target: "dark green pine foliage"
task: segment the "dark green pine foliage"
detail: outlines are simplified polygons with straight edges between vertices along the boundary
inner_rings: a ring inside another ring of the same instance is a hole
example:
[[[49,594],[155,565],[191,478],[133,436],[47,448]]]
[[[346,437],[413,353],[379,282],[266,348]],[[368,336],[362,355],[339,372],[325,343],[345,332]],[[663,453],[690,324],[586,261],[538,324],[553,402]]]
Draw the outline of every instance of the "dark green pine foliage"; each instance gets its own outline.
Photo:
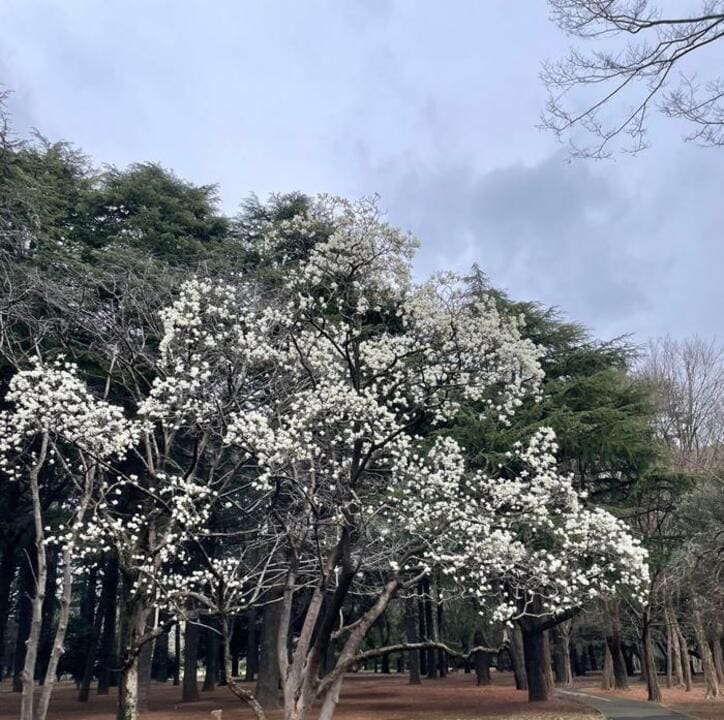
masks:
[[[91,248],[128,247],[174,266],[197,264],[222,247],[227,237],[228,221],[218,212],[216,187],[209,185],[197,186],[180,179],[171,172],[154,163],[137,163],[122,171],[113,167],[98,177],[95,192],[87,196],[87,205],[84,209],[87,220],[82,229],[81,239],[84,245]]]
[[[484,275],[476,267],[467,281],[473,294],[486,293],[495,297],[499,307],[508,314],[525,317],[525,334],[543,350],[542,363],[546,373],[541,401],[526,400],[507,429],[480,417],[481,407],[467,408],[454,423],[452,434],[467,450],[473,466],[494,473],[509,462],[505,454],[516,440],[524,444],[538,427],[551,426],[557,434],[561,469],[574,473],[578,488],[586,491],[598,502],[616,505],[621,504],[639,482],[644,482],[657,463],[658,452],[651,430],[652,403],[649,387],[627,372],[635,355],[634,348],[624,339],[602,342],[593,340],[582,326],[564,320],[556,309],[529,302],[514,302],[503,293],[490,288]]]

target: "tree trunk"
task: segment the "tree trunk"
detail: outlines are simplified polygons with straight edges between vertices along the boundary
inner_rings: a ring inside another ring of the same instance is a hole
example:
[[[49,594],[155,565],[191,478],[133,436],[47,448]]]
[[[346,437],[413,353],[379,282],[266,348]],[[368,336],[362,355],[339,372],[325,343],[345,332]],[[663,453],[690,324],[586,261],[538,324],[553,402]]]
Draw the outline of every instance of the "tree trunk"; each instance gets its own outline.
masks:
[[[58,577],[59,555],[57,548],[51,545],[46,550],[46,580],[45,595],[42,610],[42,619],[34,674],[34,678],[37,684],[42,685],[46,674],[52,649],[57,606],[56,591],[58,587]],[[77,681],[78,677],[73,678]]]
[[[724,685],[724,655],[722,649],[722,624],[718,622],[712,630],[710,640],[710,644],[718,681],[720,686]]]
[[[608,644],[605,644],[605,649],[604,662],[602,674],[601,688],[605,690],[611,690],[614,686],[613,662],[611,653]]]
[[[17,632],[13,663],[13,692],[19,693],[23,690],[22,673],[25,662],[26,644],[29,635],[32,616],[32,600],[34,585],[34,570],[31,559],[27,558],[20,563],[17,611]]]
[[[706,699],[713,699],[720,697],[720,690],[716,670],[712,653],[708,643],[700,611],[698,598],[694,597],[692,600],[692,621],[694,628],[703,671],[706,690]]]
[[[31,605],[32,609],[29,635],[26,643],[25,660],[21,675],[22,687],[21,714],[20,720],[33,720],[34,710],[34,696],[35,682],[34,678],[42,620],[42,614],[46,589],[47,563],[39,483],[39,473],[45,461],[48,445],[48,437],[46,432],[43,437],[42,444],[37,461],[29,473],[29,481],[31,493],[35,536],[35,561],[36,567],[35,590]]]
[[[668,595],[665,599],[664,611],[666,623],[667,645],[667,683],[670,688],[673,685],[680,687],[685,685],[682,661],[681,635],[675,611],[670,597]]]
[[[523,649],[525,669],[528,686],[528,702],[535,702],[548,701],[551,696],[551,689],[546,665],[548,653],[546,647],[546,635],[539,627],[537,621],[525,619],[522,627]]]
[[[63,571],[62,590],[57,627],[54,638],[38,707],[37,714],[37,720],[46,720],[51,695],[56,680],[58,664],[64,651],[64,642],[69,619],[72,596],[72,553],[76,537],[66,544],[63,551]],[[80,510],[80,518],[84,514],[87,501],[84,501]]]
[[[87,702],[89,698],[90,688],[97,656],[98,646],[103,619],[104,595],[102,589],[100,599],[96,608],[95,601],[97,578],[96,573],[92,572],[88,580],[85,596],[84,607],[82,613],[86,621],[90,626],[90,634],[85,647],[85,659],[82,677],[77,700],[81,702]]]
[[[570,632],[571,624],[569,620],[560,624],[555,628],[554,661],[556,677],[556,682],[564,687],[571,687],[573,684],[573,676],[570,658]]]
[[[418,636],[422,640],[427,639],[428,634],[427,632],[424,599],[424,585],[421,580],[418,584],[417,600]],[[427,652],[423,650],[419,652],[420,666],[420,671],[421,675],[427,675]]]
[[[414,595],[405,599],[404,609],[405,613],[405,626],[406,642],[412,644],[420,642],[418,620],[416,610],[416,601]],[[408,653],[409,684],[416,685],[421,684],[420,667],[420,650],[413,650]]]
[[[282,607],[281,594],[278,590],[273,597],[274,601],[264,607],[261,631],[259,662],[259,671],[255,691],[255,696],[265,710],[273,710],[281,707],[280,688],[280,671],[277,653],[277,637],[280,630],[280,622]]]
[[[214,627],[207,627],[206,632],[205,674],[202,689],[203,692],[211,691],[215,688],[217,671],[218,645],[218,635]]]
[[[152,675],[152,661],[154,645],[154,641],[150,640],[143,644],[138,654],[138,681],[137,702],[138,712],[147,712],[149,708],[149,698]]]
[[[658,676],[651,633],[651,625],[649,611],[647,608],[644,612],[643,623],[642,654],[643,667],[645,668],[645,675],[646,679],[648,700],[654,702],[660,703],[662,699],[661,691],[658,681]]]
[[[512,642],[510,643],[509,650],[513,667],[516,689],[521,690],[527,690],[528,686],[525,665],[524,645],[523,640],[522,631],[518,623],[516,623],[513,630]]]
[[[173,681],[173,685],[177,687],[180,683],[181,657],[181,626],[180,622],[176,622],[174,629],[174,658]]]
[[[674,620],[676,623],[676,629],[679,639],[679,644],[681,656],[681,662],[684,684],[686,691],[691,691],[692,687],[692,680],[691,665],[689,653],[688,643],[682,632],[675,615],[674,616]]]
[[[16,561],[14,549],[8,546],[4,550],[0,564],[0,682],[4,676],[5,644],[7,624],[9,618],[10,604],[10,594],[16,568]]]
[[[154,654],[152,662],[152,675],[155,680],[162,683],[167,683],[169,676],[169,631],[167,630],[158,636],[154,644]],[[168,618],[162,618],[163,621]]]
[[[101,595],[101,601],[98,611],[98,615],[102,615],[103,628],[98,649],[98,657],[99,669],[97,695],[107,695],[112,684],[118,663],[115,651],[116,643],[116,633],[118,586],[119,573],[117,559],[113,556],[108,559],[104,572]]]
[[[593,644],[589,643],[587,647],[586,658],[587,656],[589,666],[592,671],[596,671],[599,669],[597,656],[595,648]]]
[[[437,637],[435,617],[433,611],[433,600],[431,594],[431,585],[429,579],[425,577],[423,584],[425,593],[423,598],[425,613],[425,622],[427,633],[426,639],[436,641]],[[427,665],[427,678],[434,679],[438,677],[436,649],[429,649],[426,651],[427,655],[426,667]]]
[[[250,682],[255,680],[257,676],[259,664],[257,630],[257,614],[256,609],[252,608],[247,612],[247,653],[246,662],[245,681]]]
[[[184,641],[184,662],[182,692],[182,702],[194,702],[199,700],[199,693],[197,679],[198,646],[199,642],[200,630],[198,625],[192,622],[187,621],[185,624]]]
[[[116,720],[136,720],[138,716],[138,656],[134,655],[123,669],[121,673],[120,678],[117,713]]]
[[[120,652],[122,661],[119,688],[119,702],[117,710],[117,720],[136,720],[139,710],[139,703],[146,703],[148,684],[150,680],[149,654],[153,650],[149,645],[150,641],[143,643],[149,618],[149,610],[143,598],[134,597],[130,578],[124,577],[119,636],[122,642]],[[143,685],[139,694],[139,684]],[[141,662],[140,655],[144,656]]]
[[[436,628],[435,640],[440,641],[444,636],[444,618],[443,607],[437,588],[436,584],[433,590],[436,608]],[[442,678],[447,676],[447,653],[442,649],[437,649],[438,674]]]
[[[579,652],[578,648],[575,643],[571,645],[570,656],[575,676],[585,676],[586,672],[586,668],[585,657],[587,657],[587,653],[585,651],[585,645],[582,652]]]
[[[666,646],[665,650],[666,656],[666,688],[672,688],[674,684],[674,659],[677,654],[674,649],[674,643],[670,627],[667,619],[666,642]]]
[[[479,650],[474,653],[473,658],[476,676],[477,686],[489,686],[491,682],[490,669],[490,653]],[[487,643],[484,635],[482,631],[478,629],[475,633],[473,641],[475,646],[485,646]]]
[[[546,630],[544,632],[544,667],[549,696],[552,697],[555,689],[550,643],[550,631]]]
[[[228,618],[222,617],[220,624],[222,636],[223,661],[229,689],[239,698],[243,700],[252,710],[258,720],[266,720],[264,709],[254,694],[242,687],[233,675],[231,666],[232,662],[231,649],[230,651],[231,630]]]
[[[619,607],[617,601],[610,601],[607,605],[609,620],[609,627],[606,636],[606,641],[611,652],[614,678],[614,685],[616,689],[628,689],[628,678],[622,644],[622,636],[620,614]]]

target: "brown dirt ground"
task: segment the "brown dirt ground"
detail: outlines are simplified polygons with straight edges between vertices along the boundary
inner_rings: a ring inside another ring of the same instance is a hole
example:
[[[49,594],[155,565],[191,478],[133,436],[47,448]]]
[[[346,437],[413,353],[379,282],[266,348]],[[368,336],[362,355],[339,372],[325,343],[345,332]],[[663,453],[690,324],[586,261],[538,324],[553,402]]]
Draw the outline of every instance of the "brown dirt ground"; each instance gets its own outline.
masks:
[[[528,704],[525,692],[514,690],[510,673],[497,675],[492,686],[477,688],[472,674],[454,673],[442,680],[424,680],[421,686],[409,686],[404,675],[385,676],[359,673],[348,677],[344,686],[335,720],[600,720],[600,715],[584,708],[573,701],[557,699],[545,704]],[[179,705],[180,689],[169,685],[153,685],[149,712],[143,716],[149,720],[209,720],[211,710],[223,709],[223,720],[249,720],[254,716],[223,686],[210,693],[201,693],[202,699],[196,703]],[[75,700],[76,692],[72,683],[62,682],[54,693],[48,720],[114,720],[114,695],[103,697],[92,695],[88,704],[80,704]],[[19,714],[20,696],[12,693],[6,681],[0,684],[0,720],[15,720]],[[278,713],[272,713],[269,720],[276,720],[282,716]]]
[[[664,678],[659,678],[662,686],[663,705],[679,712],[701,720],[724,720],[724,697],[714,700],[706,700],[702,677],[697,677],[690,693],[682,688],[669,688],[663,687]],[[593,675],[589,678],[577,679],[576,688],[588,690],[604,697],[613,695],[636,700],[646,701],[647,693],[645,685],[636,679],[631,680],[629,691],[605,691],[600,689],[600,676]]]

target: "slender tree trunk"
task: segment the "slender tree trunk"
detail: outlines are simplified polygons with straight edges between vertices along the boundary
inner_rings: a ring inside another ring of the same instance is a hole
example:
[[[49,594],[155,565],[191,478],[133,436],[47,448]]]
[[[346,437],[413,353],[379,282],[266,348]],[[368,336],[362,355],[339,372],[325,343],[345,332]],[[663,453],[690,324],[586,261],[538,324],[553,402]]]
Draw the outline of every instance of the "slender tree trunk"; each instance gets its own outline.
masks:
[[[602,674],[601,688],[605,690],[611,690],[614,686],[613,662],[610,648],[606,642],[605,647],[604,664]]]
[[[689,654],[688,642],[682,632],[675,615],[674,614],[673,619],[675,623],[675,628],[678,635],[681,658],[681,662],[684,684],[686,691],[691,691],[692,687],[692,681],[691,664]]]
[[[673,684],[678,687],[684,686],[684,674],[682,664],[682,651],[680,641],[680,632],[673,605],[670,596],[666,595],[664,608],[666,624],[667,644],[667,683],[670,688]]]
[[[56,592],[58,585],[59,552],[56,547],[51,546],[46,549],[46,573],[45,592],[42,613],[41,629],[38,644],[37,656],[35,665],[34,678],[38,685],[42,685],[44,680],[53,646],[53,638],[57,606]]]
[[[708,643],[700,611],[698,598],[694,597],[692,600],[692,621],[696,636],[704,676],[706,699],[712,699],[720,697],[720,690],[714,661],[712,653]]]
[[[233,675],[231,666],[232,660],[230,647],[231,635],[231,628],[227,618],[225,616],[221,621],[222,642],[225,673],[228,682],[227,685],[232,692],[239,698],[243,700],[253,711],[257,720],[266,720],[264,709],[258,700],[252,692],[242,687]]]
[[[184,640],[184,662],[182,692],[182,702],[194,702],[199,700],[199,693],[197,679],[198,644],[199,642],[200,629],[197,624],[187,621],[185,625]]]
[[[570,621],[559,624],[555,629],[554,658],[556,677],[556,682],[564,687],[571,687],[573,684],[573,676],[570,659],[570,630],[571,626]]]
[[[102,601],[97,613],[103,617],[103,627],[98,650],[99,671],[97,695],[108,695],[118,664],[118,660],[115,653],[119,570],[117,559],[111,556],[106,563],[102,586],[101,596]]]
[[[444,636],[444,618],[443,607],[437,588],[436,584],[433,590],[435,599],[436,609],[436,641],[440,641]],[[441,678],[447,676],[447,653],[442,649],[437,649],[438,673]]]
[[[154,634],[152,638],[147,640],[141,646],[138,653],[138,712],[146,712],[149,710],[150,690],[151,689],[153,657],[155,652],[156,638]],[[142,634],[145,635],[149,632],[155,633],[158,625],[159,613],[157,608],[153,613],[146,613],[148,617],[146,622],[142,627]]]
[[[587,646],[586,656],[588,660],[589,666],[592,671],[598,671],[598,662],[595,648],[593,644],[589,643]]]
[[[206,633],[205,675],[202,687],[202,692],[212,691],[216,684],[218,649],[218,635],[214,627],[207,627]]]
[[[32,600],[35,584],[35,574],[32,565],[33,560],[29,557],[20,562],[17,613],[17,632],[13,662],[13,692],[19,693],[23,690],[22,671],[25,663],[26,643],[29,635],[32,616]]]
[[[522,631],[518,623],[516,623],[513,630],[512,640],[509,649],[514,674],[516,689],[521,690],[528,690],[528,685],[526,673],[524,647]]]
[[[79,691],[78,698],[78,702],[87,702],[89,698],[91,684],[98,651],[98,644],[100,636],[103,619],[102,609],[103,595],[101,595],[101,601],[94,617],[90,640],[87,647],[83,675]]]
[[[16,566],[16,560],[13,548],[9,546],[5,548],[0,561],[0,682],[4,676],[5,644],[7,624],[9,618],[10,604],[10,593],[15,574]]]
[[[433,600],[431,594],[431,585],[429,579],[425,578],[423,582],[425,593],[424,598],[425,622],[428,635],[427,640],[437,641],[437,631],[434,613],[433,612]],[[437,662],[436,653],[435,649],[427,649],[427,678],[434,679],[438,677]]]
[[[555,689],[555,685],[553,673],[553,669],[550,642],[550,631],[546,630],[544,632],[544,666],[546,681],[548,688],[549,697],[552,697]]]
[[[416,598],[412,596],[405,599],[404,609],[405,613],[405,625],[406,641],[411,644],[420,642],[418,620],[416,612]],[[409,684],[416,685],[421,684],[420,667],[420,650],[413,650],[408,653]]]
[[[85,646],[85,657],[78,697],[78,702],[88,702],[90,690],[97,653],[103,618],[102,608],[104,599],[102,590],[100,599],[96,607],[96,597],[97,573],[94,567],[89,575],[81,614],[90,630],[89,638]]]
[[[252,608],[247,612],[247,653],[246,664],[245,681],[254,681],[257,676],[259,664],[258,649],[257,626],[257,614],[256,609]]]
[[[654,702],[660,703],[662,699],[654,653],[654,649],[651,634],[651,624],[649,611],[647,608],[644,612],[643,622],[642,645],[642,662],[645,672],[648,700]]]
[[[325,694],[318,716],[318,720],[332,720],[338,702],[343,680],[343,676],[340,676]]]
[[[155,680],[162,683],[167,683],[169,676],[169,631],[167,630],[158,636],[154,644],[154,655],[152,663],[154,670],[152,674]],[[167,620],[164,617],[162,621]]]
[[[671,634],[667,619],[666,646],[665,652],[666,654],[666,687],[669,688],[673,687],[674,665],[674,658],[675,654],[674,650],[674,646]]]
[[[428,638],[424,600],[424,585],[421,580],[418,584],[417,600],[418,636],[422,641]],[[419,651],[420,667],[420,671],[421,675],[427,675],[427,651]]]
[[[180,683],[180,674],[182,661],[181,658],[181,626],[180,622],[176,622],[174,629],[174,654],[173,686],[178,686]]]
[[[47,562],[39,483],[39,473],[45,461],[48,447],[48,437],[46,432],[43,437],[38,459],[29,473],[29,480],[32,502],[32,507],[35,535],[35,552],[36,568],[35,591],[32,603],[32,610],[29,635],[27,639],[24,666],[21,674],[22,686],[21,715],[19,720],[33,720],[34,710],[35,669],[42,622],[42,613],[46,590]]]
[[[280,630],[281,611],[282,611],[281,593],[277,591],[273,598],[274,601],[264,607],[260,641],[259,672],[255,692],[256,698],[266,710],[272,710],[281,707],[280,688],[280,672],[277,654],[277,636]]]
[[[388,635],[385,631],[384,615],[383,614],[381,621],[378,625],[380,637],[380,647],[386,646],[388,639]],[[388,654],[381,656],[381,672],[384,674],[390,674],[390,658]]]
[[[570,651],[571,661],[574,673],[577,677],[586,675],[586,666],[582,659],[582,655],[585,654],[585,645],[582,652],[579,652],[578,648],[575,643],[572,643]]]
[[[49,705],[51,696],[57,676],[57,670],[60,659],[64,651],[64,642],[69,619],[72,595],[72,557],[73,545],[69,541],[63,549],[63,569],[62,592],[59,611],[58,622],[54,638],[37,711],[37,720],[46,720]]]
[[[720,688],[724,685],[724,655],[722,649],[722,623],[717,623],[713,629],[710,639],[710,644],[713,658],[716,670],[717,678]]]
[[[149,699],[152,675],[152,662],[154,642],[150,640],[143,644],[138,654],[138,683],[137,704],[139,712],[147,712],[149,708]]]

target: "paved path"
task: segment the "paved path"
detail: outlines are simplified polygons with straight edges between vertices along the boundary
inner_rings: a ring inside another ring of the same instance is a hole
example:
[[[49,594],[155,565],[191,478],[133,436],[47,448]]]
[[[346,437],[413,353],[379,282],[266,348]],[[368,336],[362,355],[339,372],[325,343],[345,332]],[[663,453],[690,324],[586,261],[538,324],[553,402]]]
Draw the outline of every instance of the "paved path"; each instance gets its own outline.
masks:
[[[607,719],[614,720],[634,719],[641,720],[685,720],[689,717],[654,703],[638,701],[615,697],[603,697],[582,691],[570,691],[558,689],[559,693],[573,698],[600,711]]]

